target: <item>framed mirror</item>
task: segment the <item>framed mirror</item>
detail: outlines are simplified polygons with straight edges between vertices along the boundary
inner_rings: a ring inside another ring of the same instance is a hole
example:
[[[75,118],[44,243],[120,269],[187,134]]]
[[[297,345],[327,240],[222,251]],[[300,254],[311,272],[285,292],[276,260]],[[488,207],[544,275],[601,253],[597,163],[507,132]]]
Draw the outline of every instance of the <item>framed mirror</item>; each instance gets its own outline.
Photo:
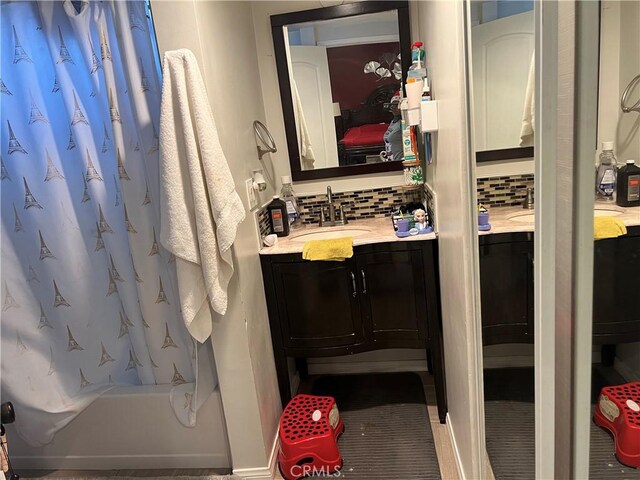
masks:
[[[401,146],[401,130],[397,105],[402,78],[406,77],[411,57],[408,1],[367,1],[271,16],[272,32],[292,178],[297,181],[402,170],[402,157],[394,146]]]
[[[534,31],[534,0],[471,0],[470,5],[471,26],[470,47],[472,58],[472,69],[476,158],[477,162],[533,157],[533,108],[535,84],[534,59],[535,36]]]

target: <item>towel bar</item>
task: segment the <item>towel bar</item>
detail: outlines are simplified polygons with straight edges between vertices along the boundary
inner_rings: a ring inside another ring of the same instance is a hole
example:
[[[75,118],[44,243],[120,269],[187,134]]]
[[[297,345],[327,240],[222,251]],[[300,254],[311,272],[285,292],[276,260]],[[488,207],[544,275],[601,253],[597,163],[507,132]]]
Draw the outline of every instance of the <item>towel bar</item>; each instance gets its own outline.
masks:
[[[626,105],[627,101],[627,98],[636,85],[640,82],[640,73],[631,81],[624,91],[621,98],[621,108],[624,113],[629,113],[633,111],[640,113],[640,98],[636,103],[630,107]]]

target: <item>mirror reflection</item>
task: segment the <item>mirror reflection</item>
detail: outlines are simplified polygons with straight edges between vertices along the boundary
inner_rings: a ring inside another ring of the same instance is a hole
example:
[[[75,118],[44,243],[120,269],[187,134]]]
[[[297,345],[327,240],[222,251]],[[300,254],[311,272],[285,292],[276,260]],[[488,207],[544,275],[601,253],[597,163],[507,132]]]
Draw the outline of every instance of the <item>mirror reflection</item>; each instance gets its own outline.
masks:
[[[288,25],[284,29],[297,141],[300,154],[300,170],[309,170],[403,160],[399,104],[402,72],[397,11],[375,13]]]
[[[471,28],[475,137],[475,146],[477,151],[509,149],[533,146],[534,133],[533,129],[535,77],[534,72],[534,23],[533,0],[471,0]]]

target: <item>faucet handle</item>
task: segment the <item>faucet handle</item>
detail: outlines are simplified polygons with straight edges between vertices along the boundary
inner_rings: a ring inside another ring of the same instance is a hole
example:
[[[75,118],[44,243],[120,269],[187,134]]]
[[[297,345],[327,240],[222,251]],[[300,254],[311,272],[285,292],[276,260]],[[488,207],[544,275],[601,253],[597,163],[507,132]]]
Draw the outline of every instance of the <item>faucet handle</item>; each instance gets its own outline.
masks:
[[[339,205],[339,209],[340,221],[342,225],[344,225],[348,224],[348,220],[345,215],[343,205],[341,204]]]
[[[319,226],[322,227],[326,221],[326,219],[324,209],[323,207],[320,207],[320,213]]]
[[[525,198],[522,203],[524,209],[533,209],[534,207],[534,203],[533,188],[527,186],[526,190],[526,194]]]

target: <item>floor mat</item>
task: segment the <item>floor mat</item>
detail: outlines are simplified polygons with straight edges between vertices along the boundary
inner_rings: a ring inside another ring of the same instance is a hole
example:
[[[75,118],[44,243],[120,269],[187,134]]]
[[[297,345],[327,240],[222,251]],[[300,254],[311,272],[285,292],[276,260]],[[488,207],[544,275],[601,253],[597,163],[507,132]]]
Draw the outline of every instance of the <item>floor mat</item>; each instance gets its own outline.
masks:
[[[529,480],[535,478],[535,410],[533,398],[534,369],[493,369],[485,371],[485,418],[487,451],[496,480]],[[615,459],[613,439],[607,432],[591,422],[590,435],[590,480],[640,480],[640,469],[627,468]],[[601,387],[607,385],[625,383],[612,369],[599,368],[593,372],[592,403],[596,400]]]
[[[441,478],[430,424],[422,381],[418,375],[413,373],[322,376],[314,379],[309,392],[316,395],[328,395],[335,398],[345,425],[345,431],[338,441],[344,464],[339,477],[348,479],[385,480],[432,480]]]

